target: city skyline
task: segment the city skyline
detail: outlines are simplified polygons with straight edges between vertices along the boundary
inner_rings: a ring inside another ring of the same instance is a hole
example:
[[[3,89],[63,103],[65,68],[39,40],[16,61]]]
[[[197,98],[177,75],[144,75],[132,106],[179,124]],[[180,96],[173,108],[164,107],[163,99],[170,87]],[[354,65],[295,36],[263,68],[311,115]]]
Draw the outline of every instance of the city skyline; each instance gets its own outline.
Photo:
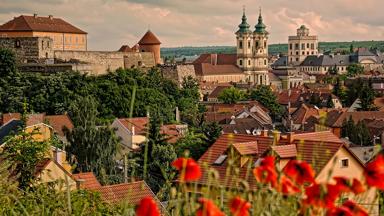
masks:
[[[380,11],[384,3],[378,0],[367,0],[363,2],[355,0],[337,0],[327,4],[323,1],[308,1],[300,0],[290,1],[278,0],[268,1],[214,0],[205,1],[201,0],[190,1],[170,0],[77,0],[39,0],[35,1],[19,0],[15,1],[5,0],[0,11],[0,23],[2,24],[20,15],[31,15],[36,13],[40,16],[50,16],[59,17],[88,32],[89,50],[116,50],[123,44],[133,46],[149,28],[158,36],[162,43],[162,47],[234,45],[235,41],[235,33],[241,20],[243,4],[245,5],[248,22],[253,30],[261,7],[264,21],[270,34],[270,43],[287,43],[288,35],[295,35],[297,28],[303,24],[309,27],[312,34],[319,35],[319,41],[381,40],[384,36],[384,24],[380,23],[384,16]]]

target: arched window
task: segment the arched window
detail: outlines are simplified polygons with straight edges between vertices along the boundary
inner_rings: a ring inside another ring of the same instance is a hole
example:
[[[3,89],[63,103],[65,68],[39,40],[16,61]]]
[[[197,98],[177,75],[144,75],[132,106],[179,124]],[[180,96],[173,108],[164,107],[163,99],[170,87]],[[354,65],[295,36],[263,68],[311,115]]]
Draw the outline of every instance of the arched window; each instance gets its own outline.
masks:
[[[242,60],[239,60],[239,65],[242,65],[243,64]]]

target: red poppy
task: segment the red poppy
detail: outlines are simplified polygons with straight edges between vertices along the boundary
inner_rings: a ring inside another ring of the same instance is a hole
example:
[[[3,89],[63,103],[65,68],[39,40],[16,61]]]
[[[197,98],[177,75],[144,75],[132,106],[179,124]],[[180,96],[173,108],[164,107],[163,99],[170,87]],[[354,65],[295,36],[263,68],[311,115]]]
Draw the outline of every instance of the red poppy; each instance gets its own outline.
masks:
[[[340,207],[336,207],[328,210],[327,215],[328,216],[354,216],[354,214],[347,208],[342,206]]]
[[[244,200],[239,197],[236,197],[232,199],[229,204],[230,204],[230,209],[231,213],[235,216],[249,216],[249,211],[248,211],[251,206],[251,204],[245,200]]]
[[[384,155],[380,154],[382,155],[377,156],[377,158],[373,161],[367,164],[366,167],[364,174],[366,181],[366,183],[370,186],[376,187],[380,189],[380,190],[384,190],[384,181],[383,181],[379,179],[384,179]]]
[[[159,213],[158,207],[155,201],[150,197],[144,197],[140,202],[136,210],[136,216],[160,216],[160,211]]]
[[[277,185],[277,179],[278,175],[275,167],[274,160],[275,160],[274,157],[269,156],[264,158],[263,158],[260,163],[260,165],[253,170],[253,173],[257,181],[259,182],[268,184],[269,183],[274,187],[278,186]]]
[[[288,176],[293,179],[296,183],[300,185],[306,182],[311,183],[315,182],[315,173],[311,166],[307,163],[305,162],[301,162],[297,160],[290,160],[283,170],[283,171],[287,177]]]
[[[356,195],[361,193],[365,192],[365,189],[363,185],[360,181],[355,178],[351,181],[351,180],[344,177],[334,177],[335,181],[336,181],[336,185],[340,191],[341,192],[352,192],[356,194]]]
[[[365,192],[366,190],[365,186],[358,180],[355,178],[354,177],[352,184],[351,189],[353,193],[357,195],[358,194]]]
[[[294,184],[289,178],[283,175],[280,179],[280,183],[279,192],[283,193],[285,195],[290,195],[295,194],[300,192],[300,189],[295,185]]]
[[[214,201],[205,198],[201,198],[198,200],[201,205],[199,209],[197,210],[196,215],[199,216],[224,216],[226,215],[222,212],[220,210],[213,202]]]
[[[201,176],[201,171],[199,165],[192,159],[188,158],[179,158],[173,162],[172,165],[174,167],[179,171],[179,179],[181,182],[188,181],[198,180]]]
[[[333,208],[336,200],[339,196],[340,195],[340,191],[339,186],[335,185],[327,184],[318,184],[316,183],[306,188],[305,195],[306,193],[306,198],[303,202],[305,204],[323,208]]]
[[[353,214],[355,216],[368,216],[368,214],[366,210],[352,201],[348,200],[349,201],[344,202],[342,206],[349,209]]]

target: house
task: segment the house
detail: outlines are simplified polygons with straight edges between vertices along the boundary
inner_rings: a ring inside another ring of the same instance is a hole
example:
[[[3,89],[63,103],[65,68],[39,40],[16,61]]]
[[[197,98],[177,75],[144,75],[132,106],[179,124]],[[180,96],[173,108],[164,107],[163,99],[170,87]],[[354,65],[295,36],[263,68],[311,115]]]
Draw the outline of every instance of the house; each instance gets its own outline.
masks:
[[[221,93],[226,89],[228,89],[232,86],[222,85],[224,86],[217,86],[207,97],[207,101],[210,102],[219,102],[219,99],[218,98]]]
[[[64,133],[65,129],[72,130],[74,126],[70,118],[67,114],[59,115],[47,115],[44,113],[40,114],[28,114],[26,118],[26,126],[27,132],[31,132],[34,130],[39,129],[40,135],[36,133],[36,136],[40,136],[45,137],[42,139],[48,139],[52,137],[52,135],[56,135],[61,141],[66,142],[66,138]],[[4,137],[2,134],[3,129],[2,128],[6,125],[7,130],[14,130],[18,128],[21,123],[20,118],[21,120],[21,113],[6,113],[1,116],[0,138],[0,141]],[[4,134],[9,135],[9,132]],[[12,121],[16,121],[12,123]]]
[[[296,133],[280,134],[280,132],[275,132],[271,134],[267,131],[263,131],[259,136],[236,134],[223,134],[203,155],[198,161],[203,169],[203,177],[196,182],[200,187],[198,189],[204,191],[205,186],[214,185],[219,185],[225,188],[229,188],[244,189],[242,181],[246,181],[250,190],[258,190],[255,178],[248,170],[257,166],[259,160],[273,151],[276,155],[278,169],[283,169],[288,162],[293,159],[299,159],[307,162],[313,167],[316,173],[315,179],[319,182],[327,182],[335,176],[341,176],[360,179],[363,174],[364,168],[364,163],[336,136],[332,132],[328,131],[305,133]],[[376,190],[373,188],[365,193],[356,197],[348,197],[355,200],[360,204],[367,206],[373,204],[374,206],[373,210],[378,213],[378,203],[376,199]],[[217,173],[214,177],[210,177],[208,170],[213,168]],[[228,168],[233,165],[232,169]]]
[[[237,54],[203,54],[192,63],[195,70],[196,76],[200,81],[211,82],[223,83],[234,82],[245,82],[246,78],[246,74],[237,66]]]
[[[53,17],[52,15],[45,17],[34,14],[33,16],[23,15],[16,17],[12,20],[11,20],[0,26],[0,37],[6,38],[7,37],[11,38],[14,37],[46,37],[50,38],[54,42],[51,44],[44,41],[41,45],[43,50],[43,47],[51,47],[55,50],[66,50],[87,51],[87,32],[80,29],[60,18]],[[20,43],[15,42],[15,47],[19,46]]]
[[[59,183],[54,187],[61,190],[65,190],[68,185],[71,191],[77,189],[77,185],[76,180],[72,175],[70,171],[62,166],[62,164],[61,164],[55,160],[50,158],[47,158],[43,160],[38,164],[37,165],[35,171],[35,176],[37,180],[37,183],[43,184],[52,183]]]
[[[146,197],[151,197],[158,203],[159,209],[163,210],[164,208],[153,192],[146,183],[145,181],[138,181],[134,182],[111,185],[100,186],[101,185],[92,172],[73,174],[74,179],[76,179],[79,183],[79,188],[81,189],[88,190],[100,193],[102,200],[108,203],[113,204],[127,204],[133,206],[138,205],[141,200]]]
[[[149,123],[149,119],[146,117],[137,117],[135,118],[121,118],[115,119],[111,125],[114,128],[116,128],[116,134],[121,140],[120,142],[123,148],[121,150],[121,154],[124,154],[124,152],[137,149],[141,146],[139,145],[143,143],[147,140],[147,127]],[[188,129],[187,125],[183,124],[170,124],[168,125],[162,125],[160,129],[161,133],[166,136],[167,142],[171,143],[175,143],[178,139],[184,136]]]

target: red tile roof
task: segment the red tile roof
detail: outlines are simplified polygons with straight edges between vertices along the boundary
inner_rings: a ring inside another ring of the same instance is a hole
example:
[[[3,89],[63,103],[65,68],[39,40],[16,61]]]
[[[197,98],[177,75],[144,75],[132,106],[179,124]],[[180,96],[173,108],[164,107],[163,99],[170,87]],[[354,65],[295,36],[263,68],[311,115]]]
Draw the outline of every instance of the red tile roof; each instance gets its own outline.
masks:
[[[13,119],[19,120],[20,118],[21,120],[21,114],[19,113],[5,113],[7,114],[3,114],[2,117],[2,125],[7,123]]]
[[[240,74],[238,75],[243,74],[242,70],[236,65],[237,55],[235,54],[203,54],[192,63],[194,66],[196,74],[201,76],[206,75],[219,75]]]
[[[250,142],[234,143],[233,146],[241,155],[254,155],[259,153],[258,149],[258,145],[257,141],[252,141]]]
[[[132,52],[132,49],[127,45],[122,45],[120,49],[117,51],[122,52]]]
[[[281,158],[294,158],[298,155],[297,154],[296,144],[289,144],[287,145],[276,145],[271,147],[272,150]]]
[[[295,89],[291,89],[290,93],[289,94],[289,90],[285,90],[278,94],[277,97],[278,103],[282,105],[288,105],[289,101],[291,104],[291,106],[295,106],[299,101],[300,100],[301,90]]]
[[[228,148],[232,145],[236,148],[240,148],[240,153],[249,154],[253,155],[253,159],[249,159],[249,163],[255,163],[257,159],[267,154],[269,149],[273,149],[281,158],[296,158],[303,160],[312,165],[316,172],[318,174],[331,159],[340,148],[344,146],[343,142],[330,132],[326,131],[324,132],[294,134],[292,142],[289,141],[287,136],[282,136],[274,146],[274,138],[272,137],[257,136],[233,134],[224,134],[208,149],[198,161],[203,169],[203,177],[197,182],[201,184],[220,184],[227,187],[235,187],[241,185],[236,179],[237,178],[248,181],[251,188],[255,188],[256,186],[254,178],[247,168],[247,165],[239,168],[239,173],[235,179],[231,178],[228,178],[227,168],[228,164],[227,163],[228,159],[220,165],[214,165],[214,162],[218,159],[220,155],[227,155]],[[219,174],[218,182],[212,182],[209,177],[207,168],[214,168]],[[253,148],[250,150],[242,149],[242,147],[247,145],[249,142]]]
[[[16,31],[14,32],[23,31],[50,32],[67,33],[87,34],[87,33],[65,21],[59,18],[50,17],[46,17],[32,16],[21,15],[21,16],[15,18],[0,26],[0,32],[3,32]]]
[[[148,30],[138,43],[140,45],[157,45],[161,44],[160,40],[149,30]]]
[[[63,128],[65,127],[70,130],[71,130],[75,127],[74,126],[70,118],[67,114],[62,114],[64,115],[49,115],[45,116],[44,122],[45,120],[54,130],[57,133],[61,136],[65,136]]]
[[[224,86],[218,86],[209,94],[208,98],[218,98],[219,94],[223,92],[223,90],[224,90],[231,87],[231,86],[226,85]]]
[[[292,113],[292,119],[294,124],[304,124],[310,116],[319,116],[320,112],[319,109],[311,105],[302,104],[296,111]]]
[[[156,200],[157,200],[156,196],[155,195],[149,187],[144,181],[136,181],[138,182],[127,183],[112,185],[105,186],[97,188],[94,190],[100,192],[103,200],[110,203],[116,204],[124,202],[133,205],[137,205],[143,197],[151,197]]]
[[[80,188],[85,189],[93,189],[100,188],[101,186],[101,185],[93,173],[94,172],[87,172],[83,173],[80,173],[71,175],[73,176],[73,177],[76,181],[83,180],[80,185]]]
[[[384,119],[384,111],[357,111],[355,112],[345,112],[341,115],[339,117],[334,123],[334,124],[329,126],[334,127],[342,127],[344,120],[348,120],[351,116],[353,120],[356,123],[363,120],[368,119],[379,120]]]
[[[131,131],[134,126],[135,134],[145,134],[147,125],[148,125],[149,121],[147,117],[137,117],[135,118],[122,118],[118,119],[123,126]]]
[[[46,123],[53,128],[53,130],[61,136],[64,136],[64,133],[63,128],[66,127],[71,130],[75,127],[74,126],[71,120],[67,114],[59,115],[46,115],[43,113],[41,114],[28,114],[27,119],[26,126],[31,126],[42,123]],[[4,124],[13,119],[21,120],[21,114],[19,113],[8,113],[2,115],[3,123]]]

